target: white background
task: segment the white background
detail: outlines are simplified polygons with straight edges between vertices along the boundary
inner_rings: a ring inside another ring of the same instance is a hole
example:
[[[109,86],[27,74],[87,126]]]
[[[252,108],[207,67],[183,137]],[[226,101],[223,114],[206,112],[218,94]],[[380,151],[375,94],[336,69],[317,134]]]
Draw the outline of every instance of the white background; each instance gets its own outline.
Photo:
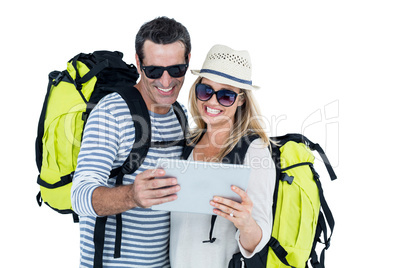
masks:
[[[253,81],[262,88],[256,94],[267,122],[267,131],[271,135],[280,135],[289,132],[301,132],[323,146],[335,168],[339,180],[330,182],[321,166],[320,170],[327,200],[333,212],[336,222],[332,244],[326,255],[326,267],[397,267],[401,248],[401,181],[400,96],[402,72],[402,8],[398,1],[266,1],[197,1],[34,1],[3,2],[0,8],[1,124],[1,178],[0,267],[77,267],[79,262],[79,233],[77,224],[73,224],[70,216],[59,215],[46,207],[39,208],[34,198],[38,190],[34,146],[37,124],[47,85],[47,76],[50,71],[65,69],[67,61],[77,53],[104,49],[122,51],[126,62],[134,63],[134,46],[135,34],[143,23],[161,15],[172,17],[185,25],[191,34],[193,48],[190,69],[199,69],[210,47],[218,43],[250,51],[253,64]],[[187,105],[188,90],[195,78],[189,71],[179,99]]]

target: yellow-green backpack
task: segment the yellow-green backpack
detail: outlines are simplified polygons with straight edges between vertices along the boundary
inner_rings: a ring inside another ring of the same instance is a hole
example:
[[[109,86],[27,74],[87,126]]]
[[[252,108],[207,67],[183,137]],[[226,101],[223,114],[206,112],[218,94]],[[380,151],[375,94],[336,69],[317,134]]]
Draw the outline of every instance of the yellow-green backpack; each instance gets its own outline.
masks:
[[[303,268],[308,267],[308,260],[313,268],[324,268],[325,251],[330,246],[330,242],[335,223],[332,214],[324,197],[319,175],[314,168],[314,156],[312,151],[317,151],[321,157],[332,180],[336,180],[336,175],[329,161],[320,145],[313,143],[302,134],[289,134],[284,136],[271,138],[271,151],[276,170],[276,185],[273,200],[273,212],[274,218],[271,239],[262,250],[249,259],[245,258],[239,253],[234,254],[229,266],[235,268],[239,267],[260,268],[283,268],[288,267]],[[249,145],[258,135],[244,136],[235,148],[227,156],[230,163],[242,164]],[[316,243],[323,243],[323,248],[319,257],[316,252]],[[329,234],[327,225],[332,233]]]
[[[36,163],[40,173],[37,178],[37,182],[40,186],[40,191],[37,196],[39,206],[44,202],[53,209],[62,214],[73,213],[76,222],[77,218],[72,210],[70,196],[72,178],[76,167],[78,154],[80,149],[82,135],[86,119],[92,109],[102,97],[120,89],[134,86],[139,76],[135,66],[126,64],[122,59],[123,53],[116,51],[96,51],[90,54],[80,53],[67,62],[67,69],[63,71],[54,71],[49,74],[49,81],[45,99],[39,121],[36,142]]]

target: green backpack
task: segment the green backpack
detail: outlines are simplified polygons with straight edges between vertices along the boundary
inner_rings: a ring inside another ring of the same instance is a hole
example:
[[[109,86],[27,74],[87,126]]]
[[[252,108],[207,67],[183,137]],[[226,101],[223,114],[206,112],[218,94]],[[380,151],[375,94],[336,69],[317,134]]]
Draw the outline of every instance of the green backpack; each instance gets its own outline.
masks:
[[[102,97],[117,90],[134,86],[139,76],[135,66],[126,64],[122,59],[122,52],[96,51],[90,54],[80,53],[67,62],[67,69],[63,71],[54,71],[49,74],[49,81],[46,95],[39,121],[36,142],[36,163],[40,173],[37,178],[37,182],[40,186],[40,191],[37,196],[37,201],[40,207],[43,201],[53,209],[63,214],[73,213],[75,222],[78,218],[72,210],[70,195],[72,178],[76,167],[85,121],[92,109]]]
[[[299,134],[289,134],[282,137],[273,138],[274,143],[272,153],[277,172],[277,183],[275,192],[273,209],[274,221],[271,239],[268,244],[268,254],[266,267],[307,267],[308,259],[313,268],[324,267],[325,252],[329,247],[335,221],[323,194],[320,177],[314,168],[314,156],[311,151],[317,151],[321,157],[332,181],[337,178],[331,165],[322,148],[305,137]],[[325,245],[319,259],[316,251],[316,246],[318,242]],[[327,224],[331,232],[328,237]]]
[[[234,254],[228,267],[275,268],[295,267],[300,268],[308,267],[308,259],[313,268],[324,268],[325,250],[329,248],[335,222],[324,196],[318,173],[314,170],[314,156],[312,151],[317,151],[321,157],[332,180],[337,178],[329,161],[320,145],[313,143],[301,134],[289,134],[284,136],[271,138],[272,142],[272,156],[276,171],[276,184],[273,199],[273,212],[274,218],[271,239],[262,250],[249,259],[244,258],[240,253]],[[243,164],[247,150],[252,141],[259,137],[255,135],[243,137],[236,146],[225,158],[228,163]],[[316,244],[321,242],[324,246],[319,259],[316,252]],[[210,240],[215,240],[212,236],[212,227],[210,233]],[[331,232],[328,237],[327,224]]]

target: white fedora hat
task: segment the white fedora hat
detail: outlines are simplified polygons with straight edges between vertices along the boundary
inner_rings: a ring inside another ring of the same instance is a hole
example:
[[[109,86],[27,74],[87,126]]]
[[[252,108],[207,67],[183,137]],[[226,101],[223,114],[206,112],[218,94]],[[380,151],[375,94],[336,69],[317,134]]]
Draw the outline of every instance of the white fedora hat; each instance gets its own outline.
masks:
[[[215,45],[209,51],[204,62],[201,70],[191,70],[192,74],[204,77],[218,83],[230,85],[239,88],[249,90],[259,89],[259,87],[252,84],[251,76],[252,70],[251,59],[249,54],[246,50],[241,51],[237,51],[223,45]]]

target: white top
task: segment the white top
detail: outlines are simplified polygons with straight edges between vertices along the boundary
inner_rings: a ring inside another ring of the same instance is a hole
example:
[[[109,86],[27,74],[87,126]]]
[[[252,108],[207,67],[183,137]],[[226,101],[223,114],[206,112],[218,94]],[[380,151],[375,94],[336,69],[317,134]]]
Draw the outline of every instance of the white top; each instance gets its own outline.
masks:
[[[212,235],[217,239],[214,243],[204,243],[202,242],[209,239],[209,235],[211,224],[211,215],[190,213],[171,212],[170,260],[172,268],[198,268],[196,267],[220,268],[227,267],[230,260],[234,254],[240,251],[246,258],[250,258],[264,247],[270,238],[272,230],[272,210],[273,194],[275,186],[275,178],[276,174],[274,164],[267,146],[262,146],[262,139],[257,139],[251,143],[245,157],[244,164],[251,166],[251,173],[247,192],[253,203],[253,208],[252,215],[262,230],[262,239],[253,252],[246,251],[241,245],[239,241],[240,232],[235,227],[233,223],[221,217],[217,217]],[[191,154],[188,159],[193,161],[193,155]]]

